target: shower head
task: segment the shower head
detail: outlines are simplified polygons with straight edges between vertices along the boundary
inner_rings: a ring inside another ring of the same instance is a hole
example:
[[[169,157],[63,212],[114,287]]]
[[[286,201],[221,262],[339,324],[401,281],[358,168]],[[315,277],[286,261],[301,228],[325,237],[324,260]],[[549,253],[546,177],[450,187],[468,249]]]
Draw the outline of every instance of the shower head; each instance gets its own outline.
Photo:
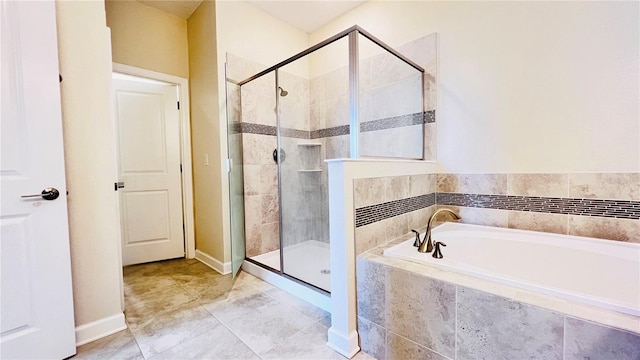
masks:
[[[280,86],[278,87],[280,90],[280,96],[283,97],[284,97],[288,95],[288,92],[281,87]]]

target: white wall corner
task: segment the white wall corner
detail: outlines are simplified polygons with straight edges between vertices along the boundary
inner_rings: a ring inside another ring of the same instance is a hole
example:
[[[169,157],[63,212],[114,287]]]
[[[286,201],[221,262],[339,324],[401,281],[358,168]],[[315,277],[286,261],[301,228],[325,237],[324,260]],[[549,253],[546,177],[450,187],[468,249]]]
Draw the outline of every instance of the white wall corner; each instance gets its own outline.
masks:
[[[124,313],[120,313],[107,317],[82,325],[75,327],[76,341],[76,346],[80,346],[110,335],[123,330],[127,328]]]
[[[223,275],[230,274],[231,272],[231,262],[221,262],[217,259],[201,251],[196,249],[195,252],[195,259],[210,267],[218,272]]]
[[[345,162],[328,162],[329,184],[330,247],[331,279],[331,327],[328,332],[328,340],[327,345],[341,354],[350,358],[359,351],[358,340],[356,310],[355,253],[353,197],[353,178],[345,168]]]

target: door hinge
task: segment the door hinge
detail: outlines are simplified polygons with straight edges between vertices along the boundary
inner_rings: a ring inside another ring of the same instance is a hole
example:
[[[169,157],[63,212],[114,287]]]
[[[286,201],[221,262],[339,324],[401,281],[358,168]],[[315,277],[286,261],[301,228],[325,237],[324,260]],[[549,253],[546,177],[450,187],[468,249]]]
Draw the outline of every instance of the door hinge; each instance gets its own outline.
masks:
[[[183,168],[181,163],[180,165],[180,170],[181,174],[183,172]]]
[[[180,110],[180,103],[178,100],[177,105],[177,109]]]
[[[182,228],[183,232],[183,235],[184,237],[186,232],[184,223],[183,222]]]

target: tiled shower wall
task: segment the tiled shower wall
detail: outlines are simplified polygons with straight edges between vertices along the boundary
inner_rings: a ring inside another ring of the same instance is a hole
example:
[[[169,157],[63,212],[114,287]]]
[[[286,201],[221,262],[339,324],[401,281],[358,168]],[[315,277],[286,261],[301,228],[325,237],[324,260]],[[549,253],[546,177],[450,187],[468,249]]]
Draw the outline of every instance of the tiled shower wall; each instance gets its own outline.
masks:
[[[435,204],[455,209],[462,217],[462,222],[474,224],[557,233],[640,243],[640,173],[608,173],[604,174],[586,173],[579,174],[448,174],[428,175],[436,178],[437,185],[427,182],[433,193]],[[407,222],[416,211],[407,208],[416,201],[415,195],[406,196],[391,203],[389,199],[378,198],[372,201],[364,201],[368,193],[384,192],[386,184],[395,183],[399,187],[394,191],[407,193],[409,177],[399,177],[368,179],[357,179],[354,185],[356,216],[356,246],[366,250],[370,248],[367,244],[378,244],[382,239],[373,240],[366,235],[376,233],[372,229],[377,228],[379,232],[383,227],[395,237],[406,235],[412,227],[416,229],[426,226],[430,211],[413,223]],[[422,211],[433,205],[426,203]],[[394,239],[388,236],[386,240]]]
[[[280,97],[281,147],[286,155],[281,167],[282,199],[278,196],[278,170],[272,155],[277,146],[275,74],[267,74],[242,86],[241,99],[230,99],[229,109],[232,126],[231,137],[241,137],[243,165],[246,255],[250,257],[279,249],[279,203],[282,204],[282,217],[283,245],[287,246],[307,240],[329,242],[327,185],[328,175],[325,159],[350,157],[349,138],[348,68],[345,66],[314,77],[309,80],[289,73],[286,66],[279,71],[279,84],[289,94]],[[411,149],[420,155],[423,140],[414,137],[422,132],[415,129],[425,123],[424,152],[428,160],[434,153],[435,107],[436,33],[401,46],[399,50],[429,71],[423,83],[412,78],[416,70],[407,71],[408,66],[386,52],[361,60],[361,115],[362,147],[383,150],[379,155],[399,156]],[[267,67],[228,53],[227,75],[231,80],[240,81]],[[422,91],[424,85],[425,106],[428,112],[423,114],[419,104]],[[323,56],[315,53],[309,56]]]

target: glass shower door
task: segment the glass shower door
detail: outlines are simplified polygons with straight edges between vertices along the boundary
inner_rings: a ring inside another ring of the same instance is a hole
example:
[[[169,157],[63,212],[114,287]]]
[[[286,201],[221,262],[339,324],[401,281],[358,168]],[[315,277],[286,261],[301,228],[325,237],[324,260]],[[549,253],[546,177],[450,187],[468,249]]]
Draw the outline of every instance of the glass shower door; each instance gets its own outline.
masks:
[[[227,77],[226,87],[227,111],[227,133],[229,170],[228,174],[229,186],[230,212],[231,261],[233,277],[235,277],[241,267],[245,257],[245,216],[243,183],[243,161],[241,125],[240,98],[240,87]]]
[[[348,65],[348,42],[344,38],[277,69],[278,123],[279,148],[283,149],[279,162],[280,203],[282,250],[282,269],[285,274],[326,291],[330,291],[330,261],[328,195],[328,178],[325,158],[349,157]]]

